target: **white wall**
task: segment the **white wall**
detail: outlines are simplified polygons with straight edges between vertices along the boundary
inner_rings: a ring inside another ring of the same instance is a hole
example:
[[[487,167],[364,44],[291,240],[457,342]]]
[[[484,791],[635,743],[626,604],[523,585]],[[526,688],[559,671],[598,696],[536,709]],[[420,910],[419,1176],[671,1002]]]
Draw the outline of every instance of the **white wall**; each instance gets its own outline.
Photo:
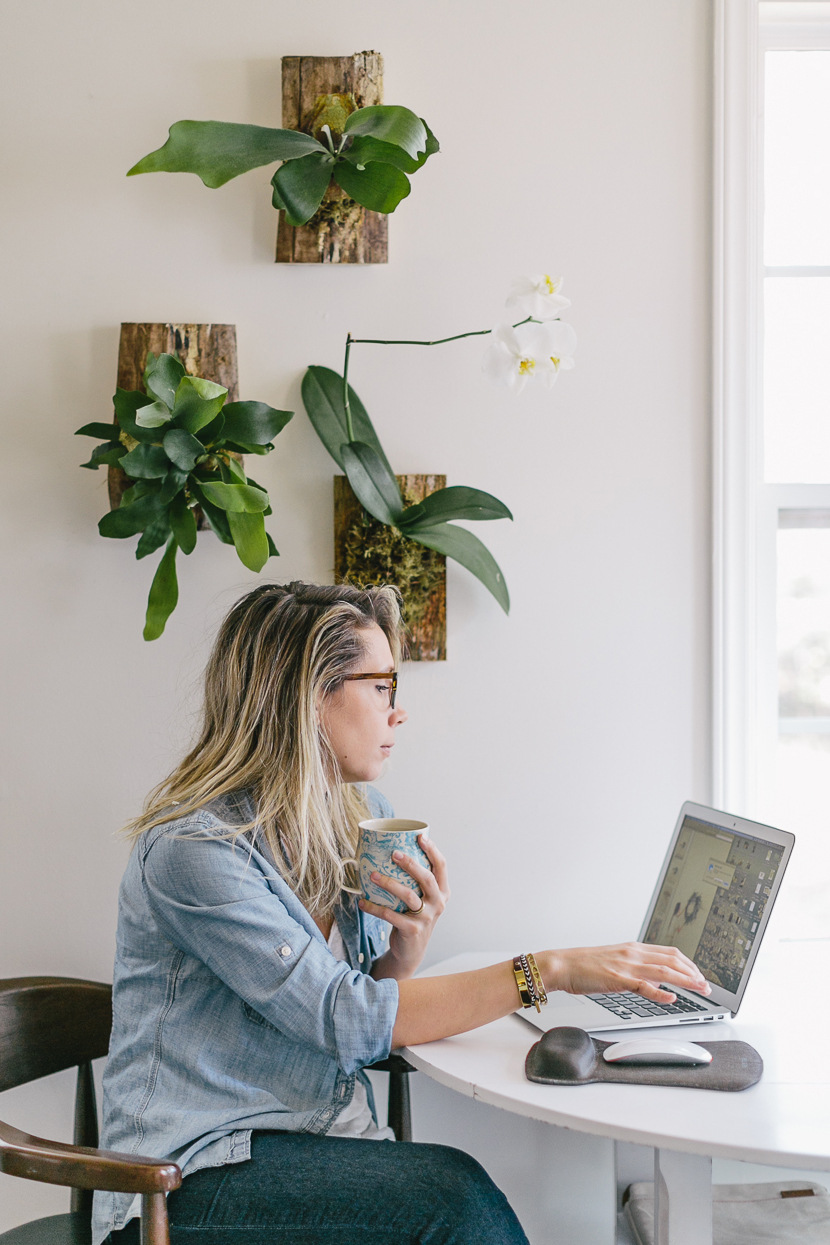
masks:
[[[184,0],[40,0],[27,4],[2,3],[3,185],[3,553],[0,898],[4,976],[51,973],[106,979],[112,967],[116,889],[127,851],[114,834],[181,750],[191,728],[200,672],[217,619],[255,578],[208,535],[181,570],[182,601],[159,642],[144,644],[140,629],[155,557],[136,564],[130,542],[102,541],[95,524],[106,507],[105,476],[77,470],[93,442],[71,436],[84,421],[109,419],[121,320],[228,321],[238,325],[241,395],[298,410],[259,473],[275,500],[271,531],[283,555],[268,568],[274,579],[331,579],[331,463],[301,412],[298,381],[309,362],[340,368],[346,330],[362,336],[439,336],[494,324],[513,276],[537,270],[564,274],[579,337],[578,366],[549,391],[514,397],[484,382],[476,340],[434,349],[355,347],[351,374],[397,470],[434,471],[493,492],[513,509],[516,521],[478,528],[503,567],[514,599],[509,619],[465,571],[449,568],[448,662],[408,668],[400,694],[411,715],[383,785],[401,813],[426,818],[451,861],[455,895],[433,944],[436,958],[481,945],[509,951],[634,934],[680,801],[709,796],[709,621],[708,268],[710,20],[708,0],[462,0],[419,3]],[[443,143],[391,221],[388,267],[276,267],[268,169],[212,192],[190,176],[124,177],[127,167],[164,140],[169,123],[186,116],[279,125],[281,56],[341,54],[371,48],[385,54],[385,99],[418,109]],[[608,1163],[608,1147],[487,1112],[429,1085],[415,1096],[417,1135],[459,1139],[459,1129],[513,1196],[534,1242],[547,1239],[529,1152],[590,1182]],[[64,1205],[63,1194],[2,1178],[0,1228]],[[37,1133],[60,1127],[50,1091],[14,1090],[2,1115]],[[603,1240],[605,1210],[591,1209],[580,1239]],[[498,1144],[501,1123],[516,1145]]]

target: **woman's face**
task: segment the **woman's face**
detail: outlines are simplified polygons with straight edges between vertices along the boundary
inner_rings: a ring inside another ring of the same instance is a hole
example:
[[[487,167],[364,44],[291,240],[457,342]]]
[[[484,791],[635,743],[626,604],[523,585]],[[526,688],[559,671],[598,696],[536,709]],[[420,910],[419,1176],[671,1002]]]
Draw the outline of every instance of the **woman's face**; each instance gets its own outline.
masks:
[[[322,703],[320,718],[338,762],[342,781],[347,783],[372,782],[377,778],[394,745],[395,728],[407,719],[407,714],[397,701],[394,710],[389,707],[389,683],[381,678],[377,680],[348,680]],[[363,654],[353,673],[391,673],[394,667],[390,645],[381,628],[374,624],[358,633],[363,645]]]

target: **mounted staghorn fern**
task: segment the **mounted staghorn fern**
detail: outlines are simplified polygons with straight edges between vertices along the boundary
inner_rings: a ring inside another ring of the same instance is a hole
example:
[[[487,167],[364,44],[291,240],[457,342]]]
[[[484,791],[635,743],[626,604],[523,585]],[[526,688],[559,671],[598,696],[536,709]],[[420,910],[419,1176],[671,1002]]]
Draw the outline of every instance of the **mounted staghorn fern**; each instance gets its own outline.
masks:
[[[89,423],[75,434],[103,439],[83,467],[95,470],[102,465],[120,468],[130,480],[119,507],[106,513],[97,525],[102,536],[119,539],[141,534],[136,551],[138,560],[166,546],[150,589],[143,639],[158,639],[178,601],[177,550],[189,556],[197,543],[197,506],[221,542],[233,545],[244,566],[257,573],[277,551],[263,521],[272,512],[267,491],[246,474],[239,458],[243,454],[266,454],[273,449],[273,440],[293,416],[293,412],[277,410],[261,402],[226,402],[228,390],[212,381],[187,375],[179,359],[169,354],[148,354],[143,381],[147,393],[117,389],[114,399],[115,424]]]
[[[325,97],[326,111],[313,119],[314,133],[213,121],[180,120],[170,127],[168,140],[162,147],[144,157],[128,171],[128,176],[152,172],[189,172],[198,175],[208,188],[217,188],[241,174],[276,161],[282,162],[271,179],[273,207],[284,210],[290,226],[303,226],[316,214],[332,182],[359,205],[382,214],[390,214],[411,191],[409,179],[440,146],[424,121],[406,107],[378,105],[357,108],[351,95]]]

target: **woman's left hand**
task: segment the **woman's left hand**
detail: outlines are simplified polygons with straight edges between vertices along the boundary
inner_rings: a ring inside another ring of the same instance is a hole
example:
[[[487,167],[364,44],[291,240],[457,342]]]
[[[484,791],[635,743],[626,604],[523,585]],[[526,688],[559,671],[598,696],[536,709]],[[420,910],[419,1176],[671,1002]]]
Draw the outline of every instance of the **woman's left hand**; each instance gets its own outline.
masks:
[[[371,875],[372,881],[407,906],[407,912],[401,912],[361,899],[358,904],[362,910],[387,922],[393,927],[389,936],[389,951],[373,965],[372,974],[375,978],[388,977],[403,979],[412,975],[420,965],[436,922],[443,912],[450,897],[446,860],[430,839],[422,834],[417,841],[432,865],[432,870],[427,869],[401,851],[393,853],[394,862],[405,870],[417,883],[422,893],[422,905],[416,891],[395,879],[376,872]]]

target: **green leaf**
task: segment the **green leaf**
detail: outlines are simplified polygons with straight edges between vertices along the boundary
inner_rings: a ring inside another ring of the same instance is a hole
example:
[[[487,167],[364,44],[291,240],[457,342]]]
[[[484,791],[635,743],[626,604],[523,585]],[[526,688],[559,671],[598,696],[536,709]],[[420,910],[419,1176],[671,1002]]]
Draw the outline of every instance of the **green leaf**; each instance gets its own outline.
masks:
[[[223,436],[227,439],[249,445],[264,446],[275,438],[293,417],[293,412],[278,410],[264,403],[251,401],[227,403],[223,409],[225,421]]]
[[[494,596],[505,612],[509,612],[509,593],[502,573],[492,556],[480,540],[465,529],[446,524],[439,524],[429,528],[417,529],[407,529],[405,534],[411,539],[454,559],[473,573]]]
[[[239,559],[249,569],[257,573],[262,569],[269,557],[269,547],[262,514],[241,513],[230,511],[228,517],[230,530]]]
[[[191,471],[199,458],[205,455],[205,449],[201,441],[183,428],[171,428],[166,432],[162,443],[164,451],[171,462],[185,472]]]
[[[196,377],[184,376],[180,382],[176,392],[173,416],[174,425],[194,434],[212,422],[221,411],[227,396],[227,389],[211,381]]]
[[[115,423],[108,424],[95,422],[84,425],[73,434],[93,437],[99,440],[105,440],[113,442],[118,442],[119,426]]]
[[[377,162],[369,163],[363,171],[346,161],[339,161],[335,167],[334,179],[345,192],[358,203],[371,210],[386,214],[393,212],[402,199],[409,195],[411,187],[407,176],[391,164]]]
[[[158,518],[163,508],[157,491],[132,500],[125,505],[124,500],[140,486],[136,485],[125,493],[120,507],[105,514],[98,524],[98,530],[103,537],[121,539],[132,536],[145,529]]]
[[[331,180],[334,160],[331,154],[322,149],[303,157],[285,162],[274,174],[272,185],[286,214],[286,221],[293,226],[299,226],[307,223],[317,210]]]
[[[164,402],[158,401],[142,407],[136,413],[136,424],[143,428],[157,429],[170,422],[171,412]]]
[[[142,408],[153,403],[149,396],[138,391],[127,391],[118,388],[113,398],[114,410],[119,427],[135,440],[146,443],[150,443],[157,439],[155,429],[140,426],[136,421],[136,414]]]
[[[223,543],[230,545],[234,543],[225,511],[213,505],[205,496],[200,485],[192,478],[189,487],[200,506],[212,530]]]
[[[160,446],[141,444],[121,458],[120,465],[124,471],[134,479],[151,479],[164,477],[169,470],[170,462],[164,450]]]
[[[227,463],[223,461],[220,464],[220,471],[223,483],[241,483],[245,484],[250,483],[241,464],[235,458],[230,458]]]
[[[359,441],[344,444],[342,451],[345,470],[353,491],[365,509],[375,518],[386,525],[396,525],[403,508],[403,503],[397,481],[385,462],[372,447]]]
[[[167,541],[171,534],[171,523],[166,511],[146,527],[138,543],[135,556],[139,560],[152,553]]]
[[[345,466],[341,450],[343,444],[349,440],[343,396],[343,378],[331,369],[319,366],[309,366],[302,382],[302,396],[304,405],[314,428],[323,444],[339,467],[345,471]],[[355,439],[373,447],[381,458],[390,475],[394,474],[386,458],[371,421],[357,394],[350,386],[348,391]]]
[[[159,495],[161,502],[166,505],[170,503],[179,493],[183,488],[188,478],[188,472],[184,471],[177,467],[171,466],[163,480]]]
[[[168,618],[175,608],[178,601],[178,586],[175,562],[177,547],[175,537],[171,537],[157,570],[150,589],[143,636],[146,641],[157,639],[163,632]]]
[[[257,488],[244,484],[230,484],[204,481],[200,485],[200,489],[209,502],[227,512],[244,513],[260,513],[267,509],[269,504],[268,494]]]
[[[280,556],[278,551],[270,534],[266,533],[267,540],[269,552],[269,557]]]
[[[253,444],[249,444],[238,441],[227,440],[222,438],[222,448],[226,450],[241,454],[254,454],[262,456],[266,455],[272,452],[274,448],[273,443],[268,443],[264,445]]]
[[[411,175],[419,170],[430,156],[439,150],[438,143],[427,126],[427,149],[415,159],[400,147],[367,135],[357,135],[340,154],[339,158],[359,167],[364,167],[374,161],[390,164],[404,173]]]
[[[418,158],[418,153],[426,150],[427,142],[427,127],[411,110],[399,106],[377,105],[358,109],[349,116],[344,127],[344,133],[355,135],[368,135],[401,148],[414,159]]]
[[[502,502],[488,493],[464,486],[453,486],[433,492],[421,502],[407,508],[399,518],[398,525],[409,534],[412,526],[433,526],[437,523],[455,519],[474,520],[513,519],[512,514]]]
[[[169,515],[171,528],[177,543],[185,555],[189,555],[195,548],[198,534],[195,516],[192,509],[188,505],[185,495],[182,491],[174,499],[171,505]]]
[[[84,468],[95,469],[102,465],[117,466],[120,460],[126,453],[126,448],[118,443],[114,444],[110,442],[94,447],[90,459],[86,462],[79,465]]]
[[[233,178],[254,168],[280,160],[294,160],[309,153],[325,152],[325,148],[312,136],[295,131],[224,122],[182,120],[170,126],[168,139],[162,147],[147,155],[130,169],[127,175],[161,171],[195,173],[209,188],[217,188]]]
[[[221,444],[224,439],[224,409],[217,417],[204,427],[199,429],[196,435],[202,444],[206,446],[213,444]]]
[[[144,388],[153,399],[163,403],[172,411],[178,386],[186,371],[178,357],[164,352],[156,358],[150,351],[143,377]]]

